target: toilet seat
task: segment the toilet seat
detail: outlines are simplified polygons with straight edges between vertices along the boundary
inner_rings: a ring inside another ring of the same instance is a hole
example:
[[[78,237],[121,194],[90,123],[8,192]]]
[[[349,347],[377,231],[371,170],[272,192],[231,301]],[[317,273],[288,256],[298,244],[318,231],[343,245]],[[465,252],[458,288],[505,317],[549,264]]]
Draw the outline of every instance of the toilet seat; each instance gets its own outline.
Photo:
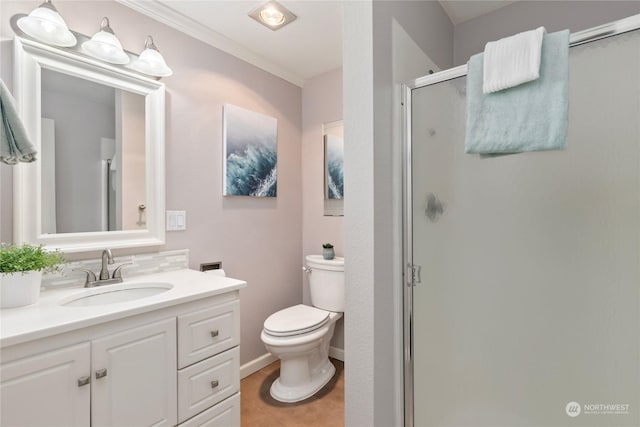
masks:
[[[304,334],[318,329],[326,324],[329,320],[330,313],[324,310],[300,304],[279,311],[273,314],[266,319],[264,323],[264,332],[271,336],[282,337],[298,335]]]

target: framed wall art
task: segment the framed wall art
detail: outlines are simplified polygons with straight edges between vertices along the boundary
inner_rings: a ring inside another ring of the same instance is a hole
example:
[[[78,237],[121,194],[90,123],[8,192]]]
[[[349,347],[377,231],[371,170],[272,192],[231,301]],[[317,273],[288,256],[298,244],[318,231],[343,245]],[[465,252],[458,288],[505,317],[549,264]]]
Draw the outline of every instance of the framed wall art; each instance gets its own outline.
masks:
[[[277,197],[277,119],[226,103],[223,107],[223,145],[224,155],[223,178],[223,196]]]

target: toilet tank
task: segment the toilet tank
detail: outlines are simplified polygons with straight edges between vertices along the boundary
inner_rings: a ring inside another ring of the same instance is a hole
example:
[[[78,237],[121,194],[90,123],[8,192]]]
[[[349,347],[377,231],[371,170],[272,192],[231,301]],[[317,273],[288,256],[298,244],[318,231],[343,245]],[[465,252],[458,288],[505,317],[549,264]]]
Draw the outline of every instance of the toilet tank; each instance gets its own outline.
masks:
[[[309,280],[311,304],[315,307],[329,311],[336,312],[344,312],[344,258],[338,257],[331,260],[326,260],[320,255],[309,255],[305,257],[307,265],[307,269]]]

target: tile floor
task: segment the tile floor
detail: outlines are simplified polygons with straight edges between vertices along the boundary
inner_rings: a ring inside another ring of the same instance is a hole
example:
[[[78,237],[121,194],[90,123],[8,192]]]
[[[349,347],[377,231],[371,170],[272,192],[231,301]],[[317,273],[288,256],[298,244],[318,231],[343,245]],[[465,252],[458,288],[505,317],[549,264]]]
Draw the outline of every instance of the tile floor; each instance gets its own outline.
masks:
[[[329,383],[314,396],[304,401],[296,403],[282,403],[275,400],[270,396],[269,389],[271,384],[279,375],[279,361],[273,363],[251,375],[241,380],[241,427],[292,427],[296,426],[315,427],[337,427],[344,426],[344,363],[338,360],[330,359],[336,368],[336,373]]]

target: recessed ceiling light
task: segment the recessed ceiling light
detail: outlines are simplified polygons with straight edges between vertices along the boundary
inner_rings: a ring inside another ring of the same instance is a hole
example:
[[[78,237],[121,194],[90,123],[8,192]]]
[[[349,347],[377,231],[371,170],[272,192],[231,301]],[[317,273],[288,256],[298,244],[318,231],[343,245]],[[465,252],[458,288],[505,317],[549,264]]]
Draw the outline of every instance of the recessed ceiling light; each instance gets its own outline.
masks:
[[[271,0],[252,10],[248,15],[258,22],[275,31],[294,21],[298,17],[280,4],[273,0]]]

